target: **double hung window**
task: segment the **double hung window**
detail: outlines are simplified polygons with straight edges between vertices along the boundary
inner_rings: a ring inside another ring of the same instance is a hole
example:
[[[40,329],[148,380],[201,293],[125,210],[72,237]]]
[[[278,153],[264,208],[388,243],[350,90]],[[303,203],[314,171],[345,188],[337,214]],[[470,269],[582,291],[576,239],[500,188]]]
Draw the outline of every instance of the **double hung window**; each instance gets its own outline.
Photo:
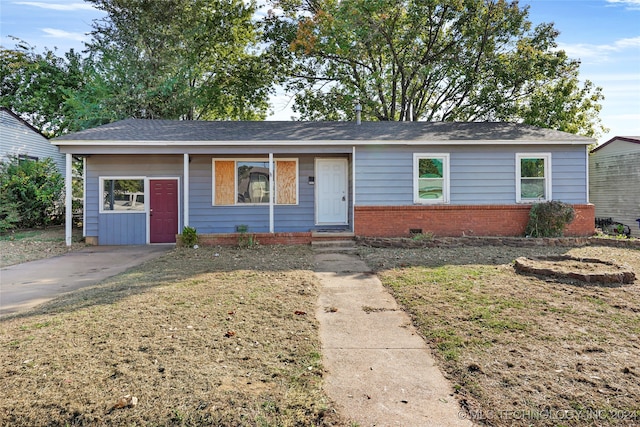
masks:
[[[551,153],[518,153],[516,156],[516,201],[519,203],[546,201],[552,200],[551,195]]]
[[[425,154],[414,154],[414,203],[427,204],[449,203],[449,154]]]

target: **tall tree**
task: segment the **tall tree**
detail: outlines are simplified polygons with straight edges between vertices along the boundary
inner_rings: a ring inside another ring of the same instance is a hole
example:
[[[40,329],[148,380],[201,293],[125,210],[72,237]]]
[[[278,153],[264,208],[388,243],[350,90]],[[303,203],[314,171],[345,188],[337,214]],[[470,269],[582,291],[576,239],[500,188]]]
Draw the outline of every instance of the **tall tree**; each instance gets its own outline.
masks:
[[[253,19],[256,3],[239,0],[87,0],[108,14],[104,20],[95,22],[91,41],[88,45],[89,57],[86,69],[86,84],[69,99],[83,127],[91,126],[127,117],[178,119],[258,119],[265,118],[272,79],[269,67],[258,51],[259,29]]]
[[[63,56],[58,56],[54,50],[46,49],[41,53],[36,52],[35,48],[22,40],[17,40],[16,46],[12,49],[0,48],[0,105],[5,106],[20,115],[43,134],[50,137],[60,135],[72,129],[71,119],[66,104],[67,95],[81,87],[83,80],[83,61],[80,55],[72,50],[68,52]]]
[[[296,95],[294,108],[305,119],[347,119],[353,116],[353,105],[358,100],[362,104],[364,117],[375,120],[483,121],[498,120],[526,122],[593,136],[603,129],[598,118],[602,93],[588,81],[581,87],[578,79],[579,63],[557,49],[556,38],[559,32],[550,24],[541,24],[534,28],[528,18],[528,7],[520,7],[517,1],[492,0],[283,0],[274,3],[286,13],[270,18],[270,27],[275,46],[290,46],[289,59],[293,73],[286,87]]]

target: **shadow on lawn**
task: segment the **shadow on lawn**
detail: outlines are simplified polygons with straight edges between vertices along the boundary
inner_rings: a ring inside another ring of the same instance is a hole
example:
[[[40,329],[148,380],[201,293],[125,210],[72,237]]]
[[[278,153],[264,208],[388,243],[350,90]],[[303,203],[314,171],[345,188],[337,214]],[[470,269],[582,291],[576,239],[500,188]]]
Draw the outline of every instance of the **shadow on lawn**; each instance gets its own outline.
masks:
[[[0,320],[23,319],[38,316],[72,312],[95,306],[113,304],[128,297],[144,293],[151,289],[186,282],[203,274],[214,273],[227,273],[237,271],[284,272],[294,270],[313,270],[313,252],[308,246],[260,246],[252,249],[241,249],[233,247],[208,247],[195,249],[187,248],[177,248],[158,258],[146,262],[92,286],[67,293],[27,311],[4,315]]]

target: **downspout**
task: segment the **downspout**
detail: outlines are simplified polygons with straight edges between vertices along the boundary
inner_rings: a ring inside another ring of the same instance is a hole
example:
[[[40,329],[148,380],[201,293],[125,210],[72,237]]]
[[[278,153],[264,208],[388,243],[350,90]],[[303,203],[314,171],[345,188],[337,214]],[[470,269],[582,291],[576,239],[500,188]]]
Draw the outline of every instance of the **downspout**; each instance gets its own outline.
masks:
[[[590,164],[589,160],[590,154],[589,145],[585,146],[586,152],[586,204],[590,204],[590,185],[589,181],[590,175]]]
[[[190,193],[189,187],[190,183],[189,176],[189,154],[184,152],[183,159],[183,178],[184,182],[183,208],[184,215],[183,222],[183,227],[189,227],[189,191]]]
[[[274,234],[274,195],[275,197],[274,190],[274,170],[273,157],[273,153],[269,153],[269,232]]]
[[[72,199],[72,154],[67,152],[66,157],[65,184],[66,193],[65,196],[65,236],[66,246],[72,246],[72,218],[73,214]]]

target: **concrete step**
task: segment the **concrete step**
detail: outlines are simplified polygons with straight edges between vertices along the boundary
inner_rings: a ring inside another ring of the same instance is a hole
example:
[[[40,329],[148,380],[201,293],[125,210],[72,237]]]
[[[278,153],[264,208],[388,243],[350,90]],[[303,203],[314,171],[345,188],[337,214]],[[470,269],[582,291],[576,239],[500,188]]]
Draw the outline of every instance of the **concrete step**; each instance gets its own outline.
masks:
[[[311,245],[314,251],[318,252],[327,253],[348,253],[353,252],[357,249],[354,240],[327,240],[325,241],[312,241]]]

